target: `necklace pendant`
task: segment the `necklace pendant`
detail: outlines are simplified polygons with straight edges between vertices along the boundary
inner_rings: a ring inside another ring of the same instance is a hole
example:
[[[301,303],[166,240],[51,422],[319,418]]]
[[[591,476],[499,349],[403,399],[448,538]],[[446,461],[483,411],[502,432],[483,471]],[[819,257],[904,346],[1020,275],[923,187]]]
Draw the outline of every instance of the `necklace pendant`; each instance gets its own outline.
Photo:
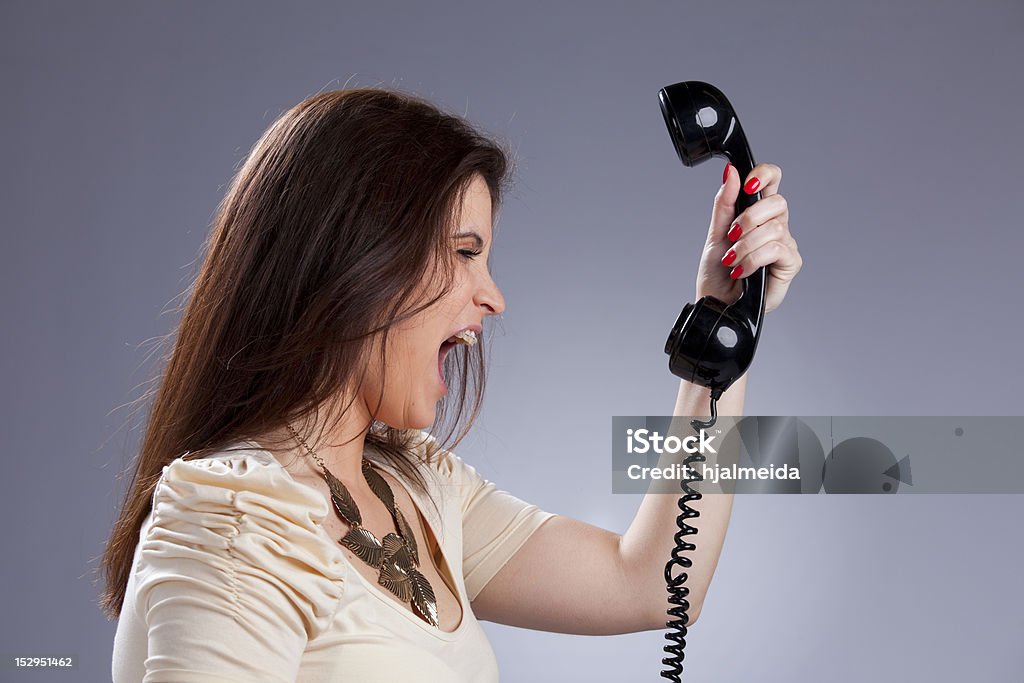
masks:
[[[414,563],[418,566],[419,562],[418,549],[414,533],[405,518],[396,506],[393,517],[401,537],[405,543]]]
[[[409,602],[412,596],[411,583],[408,574],[399,566],[396,563],[386,560],[381,566],[378,583],[386,588],[395,595],[403,602]]]
[[[370,566],[379,567],[383,559],[384,549],[376,537],[368,530],[362,527],[354,527],[343,537],[338,541],[344,546],[349,549]]]
[[[355,502],[342,482],[335,477],[329,470],[323,467],[323,477],[327,483],[331,494],[332,501],[336,510],[345,521],[351,525],[358,526],[362,524],[362,520],[360,512]]]
[[[328,485],[335,511],[352,528],[337,542],[350,550],[368,565],[379,570],[378,583],[404,602],[410,603],[413,613],[434,627],[439,627],[436,597],[427,579],[417,568],[419,561],[417,545],[413,531],[395,503],[394,494],[384,478],[372,469],[365,459],[362,464],[362,471],[371,489],[390,512],[398,533],[387,533],[381,541],[363,527],[360,511],[344,484],[320,463],[324,478]]]
[[[386,560],[382,565],[378,581],[382,585],[404,602],[409,602],[415,614],[426,622],[435,627],[439,626],[437,609],[435,596],[427,579],[414,567],[404,567],[397,563],[392,560]]]
[[[425,576],[413,567],[409,572],[410,583],[412,595],[411,604],[417,614],[433,626],[439,627],[436,599],[431,587]]]
[[[382,545],[384,557],[379,582],[404,602],[410,602],[414,612],[418,616],[434,626],[438,626],[436,599],[431,587],[425,576],[416,568],[408,546],[403,538],[390,532],[384,538]]]

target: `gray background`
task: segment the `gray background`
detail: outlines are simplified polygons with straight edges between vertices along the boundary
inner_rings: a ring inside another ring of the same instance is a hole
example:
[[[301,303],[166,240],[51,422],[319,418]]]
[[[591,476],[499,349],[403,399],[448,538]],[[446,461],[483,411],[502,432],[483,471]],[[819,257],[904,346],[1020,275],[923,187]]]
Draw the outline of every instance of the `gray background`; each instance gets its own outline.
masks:
[[[805,266],[785,302],[767,321],[749,384],[748,415],[1010,415],[1024,413],[1019,296],[1022,79],[1024,11],[1019,2],[657,2],[373,3],[56,3],[7,1],[0,8],[3,253],[3,451],[8,470],[0,485],[5,603],[0,651],[80,654],[77,673],[10,674],[9,680],[108,680],[114,626],[97,610],[93,572],[123,490],[113,477],[138,443],[141,421],[124,408],[152,375],[151,340],[174,329],[173,300],[184,288],[217,203],[237,163],[277,114],[323,88],[384,83],[414,91],[514,142],[520,158],[518,184],[499,222],[493,267],[509,307],[496,333],[486,412],[460,454],[501,486],[550,510],[621,532],[628,527],[640,498],[610,494],[608,443],[611,415],[668,414],[678,389],[661,349],[669,327],[692,293],[697,261],[724,162],[686,170],[675,157],[657,106],[657,89],[683,79],[705,80],[720,86],[736,106],[758,160],[778,164]],[[1021,677],[1024,592],[1013,579],[1021,564],[1021,496],[740,496],[715,581],[687,649],[687,681],[1005,681]],[[658,681],[664,640],[660,631],[614,637],[574,637],[487,625],[506,681]]]

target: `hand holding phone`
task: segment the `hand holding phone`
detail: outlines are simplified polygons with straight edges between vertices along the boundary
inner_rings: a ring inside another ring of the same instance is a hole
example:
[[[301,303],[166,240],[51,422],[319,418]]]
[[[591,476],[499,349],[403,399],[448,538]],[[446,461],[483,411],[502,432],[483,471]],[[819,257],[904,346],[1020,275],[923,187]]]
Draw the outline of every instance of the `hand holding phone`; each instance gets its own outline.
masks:
[[[698,301],[685,306],[672,329],[665,346],[671,372],[679,377],[711,389],[712,404],[750,367],[758,342],[768,299],[769,266],[752,267],[759,261],[767,261],[780,270],[772,279],[772,305],[777,306],[802,263],[794,241],[788,231],[788,211],[781,197],[761,204],[762,191],[768,196],[777,195],[777,181],[746,186],[750,191],[738,190],[733,217],[717,201],[709,239],[715,241],[712,251],[720,260],[727,252],[719,242],[726,222],[738,217],[743,225],[764,217],[767,228],[759,223],[749,226],[747,242],[738,246],[734,265],[745,260],[752,273],[739,273],[740,291],[738,298],[724,299],[714,294],[732,294],[732,289],[710,286],[702,288],[702,284],[713,285],[714,277],[703,272],[698,280]],[[700,81],[686,81],[663,88],[659,93],[661,110],[677,153],[684,166],[693,167],[715,156],[726,158],[740,178],[749,179],[756,165],[749,144],[732,105],[718,88]],[[769,242],[777,242],[774,255],[765,250],[740,255],[740,247],[750,247],[755,240],[762,247]],[[719,192],[733,192],[733,187],[727,182]],[[785,215],[785,221],[775,220]]]
[[[726,302],[734,301],[742,294],[742,279],[762,265],[769,262],[765,299],[765,315],[777,308],[784,298],[792,279],[799,267],[799,254],[788,228],[789,211],[786,199],[778,192],[783,170],[778,165],[758,163],[747,177],[742,177],[730,163],[726,165],[723,184],[715,196],[711,219],[696,279],[696,299],[709,295]],[[762,197],[739,215],[734,207],[740,194],[758,192]]]

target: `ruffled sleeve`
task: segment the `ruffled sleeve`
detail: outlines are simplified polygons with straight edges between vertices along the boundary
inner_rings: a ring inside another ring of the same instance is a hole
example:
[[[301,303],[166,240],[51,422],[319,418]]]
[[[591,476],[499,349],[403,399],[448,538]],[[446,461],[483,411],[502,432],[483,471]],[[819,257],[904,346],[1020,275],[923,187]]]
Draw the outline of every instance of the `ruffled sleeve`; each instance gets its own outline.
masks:
[[[485,586],[544,522],[556,516],[501,489],[494,483],[482,477],[476,469],[451,452],[440,448],[435,438],[427,432],[423,432],[429,442],[428,451],[436,453],[437,467],[452,488],[452,495],[460,501],[462,515],[463,575],[469,600],[474,601]]]
[[[319,527],[328,511],[326,499],[314,489],[298,484],[268,453],[244,452],[189,461],[179,459],[166,466],[153,495],[152,522],[140,542],[135,601],[139,615],[148,626],[148,653],[144,683],[208,681],[295,681],[305,645],[328,627],[344,591],[345,565],[341,549],[326,542]]]

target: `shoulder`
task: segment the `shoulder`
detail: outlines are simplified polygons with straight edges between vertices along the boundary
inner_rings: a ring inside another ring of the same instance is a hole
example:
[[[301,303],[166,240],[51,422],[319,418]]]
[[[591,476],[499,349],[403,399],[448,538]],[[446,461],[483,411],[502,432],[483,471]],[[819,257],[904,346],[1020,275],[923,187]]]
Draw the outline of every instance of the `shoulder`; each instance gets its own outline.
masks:
[[[322,605],[336,604],[341,595],[345,574],[343,554],[339,546],[329,543],[320,526],[328,511],[326,501],[316,490],[296,482],[270,454],[250,445],[221,450],[208,456],[189,460],[181,456],[165,466],[153,494],[151,519],[140,540],[139,580],[141,588],[187,574],[193,582],[202,581],[235,601],[266,592],[272,585],[293,600],[302,613],[309,633],[323,627]],[[242,589],[248,581],[249,592]]]
[[[295,480],[271,454],[246,442],[238,442],[200,458],[187,459],[187,455],[181,456],[163,467],[162,474],[154,491],[154,507],[158,501],[171,501],[185,507],[200,507],[219,503],[255,513],[254,505],[271,505],[273,510],[285,513],[301,510],[321,519],[327,514],[326,500],[315,490]]]
[[[494,486],[491,482],[481,476],[475,468],[454,452],[442,446],[438,439],[428,432],[420,431],[414,447],[420,460],[421,468],[427,471],[436,485],[446,494],[462,500],[464,512],[473,495],[485,486]]]
[[[153,526],[185,526],[205,529],[232,538],[245,534],[260,535],[285,545],[305,544],[309,547],[321,546],[321,525],[329,510],[326,499],[316,490],[295,480],[271,454],[246,442],[240,442],[204,457],[192,459],[181,456],[165,466],[153,493],[152,506]]]
[[[457,483],[468,474],[475,474],[475,469],[452,451],[445,448],[435,436],[425,431],[418,431],[412,435],[412,447],[420,463],[421,467],[439,479],[442,484]]]
[[[179,526],[203,535],[208,530],[231,541],[235,547],[255,536],[263,544],[312,549],[325,561],[335,564],[341,561],[341,549],[324,542],[322,524],[329,511],[328,502],[317,490],[294,479],[271,454],[247,442],[239,442],[201,458],[189,459],[179,457],[164,467],[152,497],[152,527]]]

